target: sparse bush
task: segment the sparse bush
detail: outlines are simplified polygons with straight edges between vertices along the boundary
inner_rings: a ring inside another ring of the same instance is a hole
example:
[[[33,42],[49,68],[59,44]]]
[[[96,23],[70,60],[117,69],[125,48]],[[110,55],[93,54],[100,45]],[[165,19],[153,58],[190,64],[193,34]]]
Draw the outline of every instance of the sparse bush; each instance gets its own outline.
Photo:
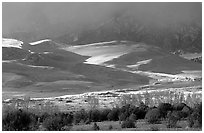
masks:
[[[120,113],[123,113],[127,115],[126,117],[128,117],[130,112],[129,110],[130,108],[130,104],[127,104],[123,106],[120,108]]]
[[[74,124],[76,124],[80,123],[82,116],[81,118],[81,113],[79,112],[75,112],[74,117]]]
[[[195,106],[194,115],[193,114],[194,118],[196,118],[197,121],[198,119],[198,127],[201,127],[202,125],[202,103],[198,104]]]
[[[166,118],[167,113],[168,111],[172,111],[173,109],[172,105],[168,103],[160,103],[158,107],[158,109],[160,112],[161,118]]]
[[[187,106],[183,107],[183,108],[180,112],[181,119],[182,118],[187,118],[191,113],[191,108]]]
[[[160,111],[156,108],[149,110],[146,115],[145,118],[146,119],[148,123],[153,124],[159,123],[160,121],[159,117],[160,119]]]
[[[59,117],[55,117],[51,116],[47,118],[43,121],[43,128],[44,126],[47,130],[52,131],[60,131],[63,126],[60,124],[60,120],[61,121]]]
[[[149,107],[142,102],[141,102],[139,106],[140,109],[143,110],[147,111]]]
[[[89,97],[85,100],[89,103],[90,108],[93,109],[97,108],[99,105],[99,99],[94,96],[87,96]]]
[[[40,122],[43,122],[46,118],[50,116],[51,115],[46,112],[43,113],[39,115]]]
[[[96,130],[100,130],[100,128],[97,124],[96,121],[93,126],[93,130],[98,131]]]
[[[125,121],[127,117],[125,117],[127,116],[123,113],[119,115],[119,120],[121,121]]]
[[[29,130],[33,131],[38,130],[40,124],[38,120],[39,118],[36,114],[30,113],[31,122],[29,128]]]
[[[69,113],[64,113],[61,115],[61,119],[62,117],[66,123],[67,124],[72,124],[73,122],[73,113],[71,112]]]
[[[131,121],[136,122],[137,118],[135,114],[131,114],[128,119]]]
[[[40,103],[42,104],[36,103],[34,110],[33,108],[33,113],[38,114],[42,114],[46,112],[47,113],[51,115],[55,113],[61,112],[60,111],[58,107],[58,106],[55,105],[51,102],[47,102],[45,103]]]
[[[144,105],[144,103],[140,103],[140,106],[133,109],[135,110],[131,111],[136,115],[137,119],[144,119],[146,114],[148,110],[148,106]]]
[[[108,120],[113,121],[118,121],[119,119],[119,109],[118,108],[114,108],[110,111],[112,112],[109,112],[108,116]]]
[[[136,128],[135,123],[134,122],[130,120],[125,120],[127,121],[123,121],[121,125],[121,128]]]
[[[189,115],[187,119],[188,125],[189,127],[193,127],[194,123],[194,119],[192,115]]]
[[[170,128],[177,128],[177,126],[178,128],[177,123],[181,118],[179,111],[172,111],[174,112],[170,112],[168,115],[167,127]]]
[[[88,117],[89,115],[89,120],[95,122],[101,121],[100,120],[100,111],[96,109],[92,109],[94,110],[90,110],[88,114],[89,114]]]
[[[120,107],[120,113],[119,118],[121,121],[125,121],[131,114],[133,114],[134,111],[136,107],[132,105],[128,104],[124,105],[121,109]]]
[[[66,120],[60,117],[60,116],[56,114],[54,115],[53,115],[45,119],[42,124],[44,128],[45,127],[47,130],[52,131],[60,131],[64,128],[63,127],[67,125],[68,126],[72,126],[70,125],[72,124],[66,125],[68,124]]]
[[[151,102],[151,97],[149,93],[148,92],[147,90],[144,94],[144,102],[146,103],[144,103],[147,107]]]
[[[180,111],[186,106],[188,106],[184,103],[177,103],[173,105],[173,110]]]
[[[104,110],[100,111],[100,120],[103,121],[108,120],[108,114],[109,114],[111,110],[109,109],[102,109]]]
[[[201,128],[202,126],[202,103],[198,104],[196,104],[194,109],[191,115],[189,115],[188,120],[189,127],[193,127],[197,128],[197,127]]]
[[[74,123],[77,124],[81,122],[86,122],[87,118],[88,120],[88,115],[86,111],[84,109],[80,109],[82,110],[75,112],[74,117]]]
[[[24,110],[18,109],[20,110],[14,110],[7,112],[9,113],[4,113],[3,118],[2,124],[3,128],[3,130],[8,131],[23,131],[30,130],[30,124],[32,123],[32,119],[33,121],[36,119],[33,119],[31,113],[28,112]]]

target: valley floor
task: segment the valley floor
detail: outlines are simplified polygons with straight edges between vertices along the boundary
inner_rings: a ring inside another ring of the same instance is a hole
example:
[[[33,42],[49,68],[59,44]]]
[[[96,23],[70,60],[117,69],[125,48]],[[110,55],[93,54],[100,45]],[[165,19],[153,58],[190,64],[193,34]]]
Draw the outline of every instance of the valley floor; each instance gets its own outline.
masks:
[[[85,109],[89,109],[90,107],[90,101],[86,100],[89,98],[94,99],[95,97],[98,101],[98,105],[96,105],[100,108],[112,108],[118,104],[115,103],[121,103],[121,100],[128,100],[128,98],[132,99],[133,95],[136,99],[136,101],[131,100],[134,102],[138,101],[138,95],[143,100],[145,99],[146,93],[148,93],[149,97],[152,101],[151,106],[156,105],[160,102],[170,102],[169,99],[171,99],[176,102],[176,101],[171,98],[175,98],[178,93],[179,96],[183,95],[183,100],[185,101],[190,94],[191,97],[195,97],[192,102],[195,102],[202,101],[202,85],[201,81],[196,81],[192,82],[188,81],[189,82],[184,82],[172,83],[155,85],[137,86],[129,86],[129,88],[113,89],[106,90],[100,91],[95,91],[78,94],[68,95],[64,95],[65,93],[56,92],[34,93],[30,95],[33,102],[33,104],[31,101],[31,106],[37,106],[34,104],[38,103],[42,103],[50,102],[54,105],[58,107],[61,111],[73,111],[78,110],[83,108]],[[9,99],[5,99],[4,102],[9,103],[11,103]],[[4,99],[6,95],[6,93],[5,92],[3,95]],[[41,96],[43,97],[35,97],[36,95]],[[7,92],[10,94],[12,93]],[[133,103],[136,104],[138,103]]]

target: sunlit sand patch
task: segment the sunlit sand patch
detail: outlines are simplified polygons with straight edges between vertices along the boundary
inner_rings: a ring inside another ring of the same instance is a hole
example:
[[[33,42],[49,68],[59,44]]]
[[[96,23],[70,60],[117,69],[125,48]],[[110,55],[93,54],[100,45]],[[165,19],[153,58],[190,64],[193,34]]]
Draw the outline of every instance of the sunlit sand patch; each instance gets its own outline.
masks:
[[[127,67],[132,68],[136,68],[137,69],[140,65],[147,64],[153,60],[151,59],[146,60],[140,61],[133,65],[127,65]]]
[[[123,55],[124,54],[108,54],[104,55],[94,56],[87,59],[84,63],[87,64],[103,64],[103,63],[111,60],[115,58],[117,58]]]
[[[14,39],[3,38],[2,41],[2,47],[9,47],[20,48],[21,50],[23,42],[18,40]]]
[[[34,42],[31,42],[30,45],[35,45],[45,42],[52,41],[49,39],[45,39],[43,40],[38,41]]]
[[[2,60],[2,63],[9,63],[16,62],[16,60]]]
[[[71,46],[70,49],[82,48],[86,47],[95,46],[107,44],[116,43],[118,41],[110,41],[108,42],[102,42],[94,43],[83,45],[75,46]]]

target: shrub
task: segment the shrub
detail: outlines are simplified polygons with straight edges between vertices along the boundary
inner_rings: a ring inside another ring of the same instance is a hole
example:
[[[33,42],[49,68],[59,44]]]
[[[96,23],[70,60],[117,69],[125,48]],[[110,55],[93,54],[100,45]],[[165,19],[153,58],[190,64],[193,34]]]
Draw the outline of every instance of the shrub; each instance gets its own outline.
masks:
[[[170,128],[176,128],[177,126],[177,122],[181,119],[179,111],[174,111],[169,114],[168,115],[167,127]]]
[[[80,123],[81,119],[82,119],[81,114],[80,112],[75,112],[74,117],[74,124],[76,124]]]
[[[162,118],[166,118],[167,113],[168,111],[172,111],[173,109],[172,105],[168,103],[160,103],[158,107],[158,108],[160,112],[160,114]]]
[[[127,117],[125,117],[127,116],[123,113],[119,115],[119,120],[121,121],[125,121]]]
[[[140,106],[134,109],[133,112],[136,116],[138,120],[139,119],[144,119],[146,114],[148,110],[148,106],[144,105],[144,103],[140,103]]]
[[[40,122],[43,122],[46,118],[50,116],[51,115],[46,112],[45,112],[41,114],[40,113],[39,118]]]
[[[100,129],[96,122],[95,122],[93,126],[93,130],[97,130],[95,131],[99,130],[100,130]]]
[[[35,119],[34,117],[32,118],[33,115],[30,115],[32,114],[24,110],[18,109],[20,110],[14,110],[7,112],[9,113],[4,113],[3,118],[2,124],[3,128],[3,130],[12,131],[18,131],[29,130],[30,128],[30,124],[32,123],[32,119],[35,123]]]
[[[80,113],[81,119],[81,121],[85,122],[88,118],[88,113],[83,109],[81,109],[79,113]]]
[[[90,110],[88,114],[89,114],[88,117],[89,115],[89,120],[95,122],[101,121],[100,120],[100,111],[96,109],[92,109],[94,110]]]
[[[135,108],[135,106],[129,104],[125,104],[127,105],[122,106],[120,110],[120,113],[124,113],[127,112],[128,116],[132,113]],[[128,113],[129,113],[129,114],[128,115]]]
[[[40,103],[36,102],[35,104],[35,108],[29,108],[29,112],[30,111],[36,114],[40,114],[40,115],[44,113],[46,113],[50,115],[52,115],[52,114],[60,112],[59,108],[58,107],[58,106],[53,105],[53,103],[49,101],[50,102]]]
[[[134,109],[133,113],[136,115],[137,119],[144,119],[146,114],[146,111],[141,109],[138,107]]]
[[[191,108],[187,106],[184,106],[182,110],[181,109],[180,114],[181,118],[187,118],[191,113]]]
[[[117,121],[119,120],[119,109],[118,108],[114,108],[110,111],[112,112],[109,112],[108,116],[108,120]]]
[[[135,123],[134,122],[130,120],[125,120],[127,121],[123,121],[121,125],[121,128],[136,128]]]
[[[131,114],[128,119],[134,122],[138,119],[137,118],[135,114]]]
[[[61,128],[67,125],[66,120],[62,118],[58,115],[53,115],[49,117],[44,120],[42,124],[44,128],[45,127],[47,130],[52,131],[60,131],[64,128]],[[70,123],[69,126],[71,126]]]
[[[58,113],[54,116],[59,117],[60,121],[62,124],[63,125],[69,126],[72,125],[73,121],[73,114],[71,113],[64,113],[60,112]],[[63,128],[63,130],[64,130],[64,129]],[[66,128],[66,130],[67,130],[67,129]]]
[[[186,106],[188,106],[184,103],[177,103],[173,105],[173,110],[180,111]]]
[[[198,104],[195,106],[194,115],[193,115],[196,120],[198,120],[198,124],[200,125],[197,125],[201,127],[202,125],[202,103],[201,103],[199,104]]]
[[[31,122],[29,126],[29,130],[33,131],[38,130],[40,123],[39,122],[39,118],[36,114],[30,113]]]
[[[141,102],[139,106],[139,109],[146,111],[147,111],[149,107],[142,102]]]
[[[193,127],[194,123],[194,120],[192,115],[189,115],[187,119],[188,125],[189,127]]]
[[[84,122],[86,122],[87,118],[88,120],[88,115],[86,111],[83,109],[79,110],[81,111],[77,111],[74,115],[74,123],[77,124],[83,121]]]
[[[159,117],[160,119],[160,111],[156,108],[153,109],[148,111],[145,117],[145,119],[146,119],[148,123],[153,124],[159,123],[160,121]]]
[[[102,109],[104,110],[100,111],[100,120],[103,121],[108,120],[108,114],[109,114],[111,110],[109,109]]]
[[[202,103],[195,105],[195,107],[191,115],[189,115],[188,119],[188,123],[189,127],[193,127],[197,128],[197,127],[201,128],[202,126]]]
[[[88,103],[91,109],[96,109],[99,105],[99,99],[94,96],[88,96],[88,98],[86,100]]]

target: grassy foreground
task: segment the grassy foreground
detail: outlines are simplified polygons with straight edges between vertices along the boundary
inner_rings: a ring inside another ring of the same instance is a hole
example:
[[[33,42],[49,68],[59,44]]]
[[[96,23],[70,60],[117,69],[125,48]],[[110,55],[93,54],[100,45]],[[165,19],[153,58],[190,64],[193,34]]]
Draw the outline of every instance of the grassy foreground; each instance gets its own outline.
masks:
[[[111,108],[100,109],[95,106],[91,106],[92,108],[87,110],[83,109],[74,111],[64,112],[60,111],[57,107],[53,106],[50,104],[41,105],[37,108],[28,108],[30,106],[18,107],[11,105],[3,105],[3,114],[2,129],[5,131],[61,131],[65,131],[70,130],[75,131],[106,130],[140,130],[145,131],[149,130],[153,131],[164,130],[162,131],[171,130],[182,130],[180,131],[189,130],[201,130],[202,126],[202,103],[197,103],[190,107],[184,103],[177,103],[173,104],[167,103],[161,103],[157,106],[152,107],[145,105],[142,101],[139,106],[132,105],[127,103],[119,107],[119,106]]]

